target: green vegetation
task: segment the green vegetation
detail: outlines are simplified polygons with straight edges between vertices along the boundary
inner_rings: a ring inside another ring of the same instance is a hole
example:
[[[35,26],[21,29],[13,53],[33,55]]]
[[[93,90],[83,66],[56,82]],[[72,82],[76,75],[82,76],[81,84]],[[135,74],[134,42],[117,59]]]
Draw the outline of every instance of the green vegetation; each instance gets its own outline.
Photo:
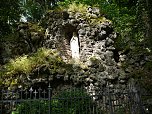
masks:
[[[66,74],[64,75],[72,74],[73,72],[72,64],[68,64],[64,63],[59,53],[50,49],[43,48],[42,45],[38,46],[35,45],[40,44],[39,40],[43,40],[44,36],[45,29],[40,26],[43,18],[48,12],[57,11],[67,11],[74,14],[77,13],[82,13],[81,17],[87,20],[91,25],[95,25],[107,21],[113,24],[114,31],[118,33],[118,37],[115,42],[116,51],[120,51],[127,56],[128,60],[123,63],[124,69],[131,67],[133,69],[129,75],[135,79],[139,79],[139,83],[150,93],[152,93],[151,75],[152,73],[152,60],[145,57],[152,58],[152,14],[152,0],[86,0],[0,0],[0,63],[0,85],[9,89],[29,86],[33,83],[32,81],[37,79],[40,80],[44,79],[48,79],[50,75],[54,76],[57,74]],[[64,111],[68,114],[76,114],[77,110],[82,111],[84,104],[90,102],[88,98],[87,101],[83,101],[79,103],[76,101],[72,101],[73,104],[70,104],[71,101],[67,100],[55,100],[51,101],[52,106],[55,107],[51,110],[58,111]],[[18,105],[16,112],[12,112],[12,114],[17,114],[23,110],[26,110],[25,107],[31,108],[32,109],[28,110],[31,114],[37,113],[37,107],[42,106],[42,109],[39,109],[43,112],[46,107],[48,107],[48,102],[42,101],[33,101],[31,107],[29,107],[29,102]],[[101,16],[100,18],[94,18],[96,17],[86,15],[87,13],[87,9],[89,6],[94,7],[99,7]],[[27,27],[24,32],[17,27],[21,19],[23,21],[27,21]],[[89,59],[95,65],[100,62],[97,58],[93,57]],[[64,108],[54,108],[57,106],[61,106],[65,103],[70,105],[68,109]],[[80,70],[88,70],[88,67],[80,63],[79,66]],[[69,91],[57,96],[68,98]],[[119,113],[123,112],[124,108],[117,111]],[[39,37],[35,37],[35,36],[37,32]],[[23,35],[22,35],[18,32],[23,32]],[[129,62],[133,59],[133,63]],[[76,109],[72,108],[76,105]],[[48,25],[45,22],[44,25]],[[24,37],[24,33],[26,34]]]
[[[117,0],[119,1],[113,0],[64,0],[64,1],[57,3],[61,6],[66,6],[64,7],[72,6],[73,9],[75,6],[75,4],[82,4],[93,6],[98,6],[101,10],[101,14],[105,15],[109,20],[111,20],[114,26],[115,31],[119,33],[119,39],[118,37],[117,42],[115,45],[117,49],[122,50],[123,50],[129,47],[129,48],[133,48],[131,47],[135,45],[134,44],[138,45],[139,42],[144,39],[144,41],[146,36],[145,33],[147,31],[143,31],[147,28],[145,24],[147,24],[151,25],[151,21],[149,19],[151,18],[149,14],[150,14],[151,10],[149,11],[147,6],[150,8],[151,4],[150,0],[147,1],[147,5],[144,0]],[[77,8],[77,10],[81,9],[81,7],[79,8]],[[150,32],[146,33],[149,34],[150,34]],[[73,5],[70,4],[72,3]],[[81,6],[83,5],[80,5]]]
[[[32,32],[44,32],[44,28],[43,28],[36,23],[28,23],[29,31]]]
[[[19,57],[14,60],[10,60],[10,61],[5,67],[7,70],[7,74],[9,75],[13,75],[20,72],[27,74],[31,72],[32,70],[33,69],[40,66],[41,65],[45,64],[49,64],[46,60],[47,56],[49,60],[50,59],[59,59],[57,58],[52,57],[50,56],[54,54],[54,52],[51,52],[51,50],[43,48],[39,49],[35,54],[32,55],[34,56],[28,57],[26,56],[28,55],[25,55],[21,57]]]
[[[0,29],[0,39],[5,35],[9,34],[10,32],[14,32],[14,31],[13,27],[16,26],[16,22],[18,22],[20,18],[20,14],[22,13],[20,9],[19,2],[19,0],[1,0],[0,3],[0,26],[1,24]]]
[[[33,69],[40,69],[43,65],[51,67],[51,72],[55,73],[60,65],[57,64],[63,64],[62,59],[50,56],[53,53],[44,49],[41,49],[37,52],[31,55],[29,52],[33,52],[37,50],[32,51],[28,51],[19,48],[25,47],[29,49],[33,42],[30,42],[31,39],[23,39],[26,41],[18,41],[19,34],[17,33],[18,29],[16,24],[20,22],[21,17],[25,19],[28,23],[30,33],[31,32],[38,32],[44,34],[44,30],[39,24],[41,23],[41,19],[45,16],[46,12],[48,12],[55,9],[66,10],[73,13],[78,12],[83,13],[82,18],[86,18],[90,24],[96,24],[101,23],[107,21],[113,23],[114,29],[118,34],[118,38],[116,41],[115,46],[116,50],[121,51],[126,54],[128,58],[138,59],[140,53],[147,56],[147,55],[151,56],[152,44],[151,46],[152,41],[151,37],[152,37],[152,7],[152,0],[102,0],[47,0],[43,1],[33,0],[0,0],[0,7],[0,41],[1,39],[0,46],[0,58],[2,58],[3,47],[7,45],[7,50],[4,50],[5,56],[3,56],[7,58],[6,55],[10,56],[10,58],[16,58],[9,61],[7,60],[4,62],[2,67],[4,70],[0,72],[1,77],[3,78],[5,77],[4,81],[1,79],[0,83],[8,85],[14,85],[21,80],[19,77],[26,77],[35,71]],[[147,61],[141,68],[137,67],[137,72],[131,72],[134,74],[138,74],[138,71],[142,71],[144,75],[134,76],[138,78],[145,79],[147,74],[149,80],[152,77],[149,75],[151,72],[151,61]],[[97,18],[86,16],[86,10],[89,6],[96,7],[100,7],[100,12],[102,16],[101,18]],[[129,61],[126,61],[126,66],[128,67],[130,65]],[[24,50],[19,54],[15,54],[20,50]],[[145,54],[146,48],[150,51]],[[58,70],[65,72],[66,68],[62,70]],[[22,45],[23,42],[27,44],[28,45]],[[32,34],[26,34],[29,36]],[[52,53],[48,55],[47,53]],[[16,44],[15,46],[12,44]]]
[[[75,2],[71,4],[69,4],[68,11],[69,12],[78,13],[76,12],[86,14],[87,12],[87,5],[81,4],[76,4]]]
[[[51,73],[60,71],[57,69],[61,68],[61,70],[65,70],[65,68],[64,64],[65,64],[62,60],[58,55],[58,53],[49,49],[41,48],[37,51],[37,52],[32,54],[31,56],[25,55],[21,57],[18,57],[15,59],[10,60],[4,67],[4,71],[2,72],[1,73],[1,77],[3,80],[2,84],[6,85],[7,87],[11,87],[16,85],[18,86],[23,83],[22,82],[23,80],[27,80],[26,78],[36,70],[38,70],[44,67],[49,69]],[[38,77],[38,74],[34,74],[37,75]],[[45,70],[44,73],[46,73]]]
[[[79,13],[80,16],[81,14],[81,18],[87,20],[90,25],[96,25],[100,23],[107,22],[111,22],[111,21],[107,19],[103,16],[99,17],[95,17],[91,15],[88,15],[88,13],[87,9],[89,8],[89,4],[85,4],[82,2],[75,1],[71,2],[65,1],[66,2],[61,2],[57,3],[60,5],[56,8],[59,9],[62,11],[64,11],[64,10],[68,12],[73,14],[73,15],[77,13]],[[94,5],[93,8],[95,8],[98,6]]]

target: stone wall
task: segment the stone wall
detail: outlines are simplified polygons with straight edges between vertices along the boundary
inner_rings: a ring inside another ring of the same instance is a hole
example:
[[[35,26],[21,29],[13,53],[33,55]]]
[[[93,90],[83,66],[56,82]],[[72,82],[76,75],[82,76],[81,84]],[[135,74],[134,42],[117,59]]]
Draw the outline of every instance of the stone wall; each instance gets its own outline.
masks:
[[[73,36],[74,31],[79,39],[80,59],[79,63],[76,63],[72,62],[76,65],[73,65],[74,73],[69,77],[77,77],[76,80],[79,79],[78,80],[83,78],[85,84],[88,85],[92,84],[97,86],[100,85],[104,85],[108,82],[107,81],[111,83],[112,87],[114,83],[120,83],[124,84],[127,82],[127,78],[124,71],[120,68],[121,61],[123,61],[123,60],[122,56],[119,56],[119,54],[115,48],[114,45],[115,39],[117,38],[117,34],[113,30],[111,21],[110,21],[101,15],[99,10],[98,8],[94,8],[88,7],[88,8],[85,13],[85,17],[83,13],[79,12],[66,11],[62,12],[56,11],[50,11],[45,17],[42,22],[43,25],[44,21],[48,25],[45,25],[46,29],[45,37],[47,39],[44,44],[45,47],[53,49],[59,51],[61,56],[66,63],[70,63],[72,60],[70,46],[70,41]],[[80,70],[76,69],[77,66],[79,66],[83,69]]]
[[[121,53],[117,52],[114,46],[115,40],[117,38],[117,34],[114,32],[111,21],[102,16],[98,8],[94,8],[88,7],[85,12],[75,12],[67,10],[68,11],[51,11],[46,14],[39,25],[30,23],[20,23],[18,27],[18,38],[21,43],[16,42],[24,47],[18,49],[22,49],[19,55],[32,53],[36,52],[38,48],[45,47],[57,51],[59,56],[64,60],[60,66],[56,66],[50,67],[50,62],[45,68],[41,67],[33,70],[29,75],[31,76],[26,79],[27,83],[35,86],[39,82],[44,83],[48,83],[49,80],[53,85],[59,81],[68,82],[72,83],[75,85],[81,84],[87,87],[93,87],[95,91],[95,89],[103,86],[106,87],[107,82],[109,86],[117,86],[117,84],[121,84],[125,86],[128,80],[126,73],[121,69],[121,62],[125,60],[125,56]],[[71,50],[70,48],[71,46],[70,42],[74,32],[76,38],[77,36],[79,43],[79,60],[75,61],[72,57]],[[40,26],[41,24],[44,28],[44,29]]]

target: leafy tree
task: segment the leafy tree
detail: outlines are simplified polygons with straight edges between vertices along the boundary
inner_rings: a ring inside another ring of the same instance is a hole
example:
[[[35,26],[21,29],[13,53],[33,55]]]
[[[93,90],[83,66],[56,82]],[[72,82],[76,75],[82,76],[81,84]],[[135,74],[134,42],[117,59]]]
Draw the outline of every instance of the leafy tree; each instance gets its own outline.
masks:
[[[0,31],[0,37],[3,35],[5,35],[9,33],[13,30],[13,25],[14,27],[15,23],[19,21],[20,17],[20,13],[21,13],[19,4],[19,0],[0,0],[0,26],[1,24]]]
[[[41,4],[35,1],[31,0],[26,0],[28,1],[22,1],[21,4],[21,9],[23,12],[22,16],[23,14],[23,16],[26,20],[27,21],[31,21],[36,22],[40,20],[44,12],[42,6],[41,8]]]
[[[37,22],[44,16],[47,11],[47,10],[51,9],[55,6],[56,6],[58,1],[62,1],[60,0],[22,0],[21,3],[21,8],[23,12],[23,14],[22,14],[24,18],[26,18],[27,21]]]

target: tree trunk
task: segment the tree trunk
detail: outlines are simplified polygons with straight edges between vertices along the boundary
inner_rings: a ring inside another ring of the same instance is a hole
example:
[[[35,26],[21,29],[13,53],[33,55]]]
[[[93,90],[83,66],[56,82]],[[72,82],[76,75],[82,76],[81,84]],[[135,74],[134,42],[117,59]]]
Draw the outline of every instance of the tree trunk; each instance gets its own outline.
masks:
[[[152,43],[152,0],[146,0],[146,5],[147,9],[146,7],[147,11],[147,17],[148,15],[147,19],[148,23],[147,21],[147,35],[149,42],[150,47]]]

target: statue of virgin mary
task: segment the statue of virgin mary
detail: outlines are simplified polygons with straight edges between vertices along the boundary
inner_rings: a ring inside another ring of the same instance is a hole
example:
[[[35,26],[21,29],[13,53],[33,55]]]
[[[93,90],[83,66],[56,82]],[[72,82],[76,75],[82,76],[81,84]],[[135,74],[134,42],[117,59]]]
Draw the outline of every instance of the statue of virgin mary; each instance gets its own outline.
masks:
[[[70,41],[70,47],[72,55],[72,58],[77,61],[77,59],[78,61],[80,57],[79,56],[79,40],[77,36],[76,32],[73,32],[73,36]]]

